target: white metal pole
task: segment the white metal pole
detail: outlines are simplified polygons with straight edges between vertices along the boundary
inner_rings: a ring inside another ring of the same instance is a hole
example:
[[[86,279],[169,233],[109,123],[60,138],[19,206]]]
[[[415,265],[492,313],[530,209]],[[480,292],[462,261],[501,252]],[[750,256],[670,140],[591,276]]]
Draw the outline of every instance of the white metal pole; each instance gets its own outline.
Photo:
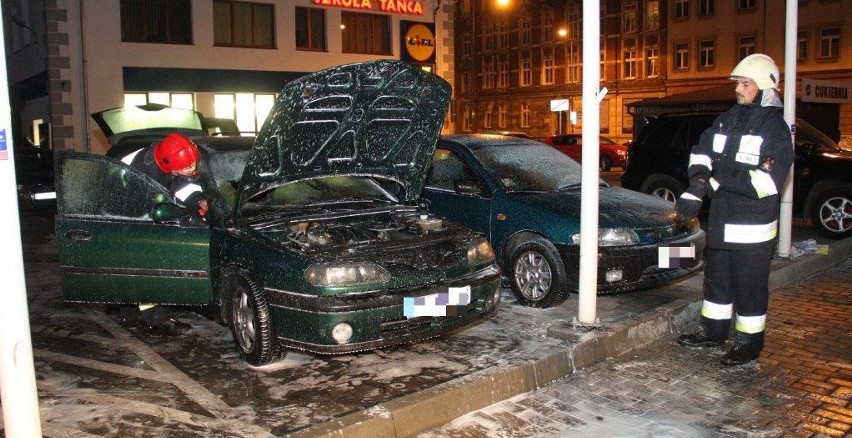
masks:
[[[2,399],[3,421],[6,437],[42,437],[30,333],[22,251],[15,176],[13,143],[11,137],[11,111],[8,90],[8,78],[6,66],[5,43],[2,20],[0,20],[0,41],[4,50],[0,61],[0,205],[6,206],[0,210],[0,229],[5,243],[1,252],[4,263],[0,263],[0,276],[5,282],[3,303],[0,307],[0,399]]]
[[[600,1],[583,1],[583,38],[582,133],[582,144],[581,231],[579,280],[579,300],[578,319],[581,324],[593,324],[597,323],[596,312],[598,258],[599,173],[599,155],[600,99],[604,95],[599,93],[600,77]]]
[[[797,51],[798,9],[798,0],[786,0],[786,17],[784,63],[784,119],[791,127],[795,126],[796,92],[797,77],[796,70]],[[779,223],[778,256],[785,258],[790,256],[792,228],[793,192],[794,173],[791,168],[786,182],[781,193],[781,205]],[[795,128],[792,132],[794,138],[790,148],[795,148]]]

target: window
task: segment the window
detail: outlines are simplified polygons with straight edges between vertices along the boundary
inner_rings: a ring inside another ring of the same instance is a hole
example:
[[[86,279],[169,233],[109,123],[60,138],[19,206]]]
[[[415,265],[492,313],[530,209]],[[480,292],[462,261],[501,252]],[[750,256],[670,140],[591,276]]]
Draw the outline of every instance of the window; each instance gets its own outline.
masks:
[[[531,19],[528,17],[524,17],[520,22],[520,45],[526,46],[531,44]]]
[[[567,66],[566,79],[566,83],[579,83],[582,79],[582,62],[578,43],[572,42],[566,46],[566,62]]]
[[[553,20],[554,18],[552,12],[546,12],[541,16],[542,24],[542,42],[552,42],[554,38],[553,37]]]
[[[274,14],[273,5],[242,2],[216,0],[213,4],[214,8],[214,45],[219,46],[263,48],[274,48]]]
[[[505,62],[501,62],[498,66],[497,87],[500,88],[508,88],[510,84],[509,83],[509,64]]]
[[[824,28],[820,29],[820,58],[824,59],[829,58],[839,58],[840,42],[840,31],[839,27],[831,27],[829,28]]]
[[[462,39],[462,54],[466,56],[469,56],[472,52],[472,41],[471,34],[469,33],[464,33]]]
[[[483,44],[484,50],[489,51],[493,51],[495,47],[495,35],[494,26],[490,24],[485,24],[483,31]]]
[[[463,94],[467,94],[470,89],[470,72],[465,72],[460,75],[459,93]]]
[[[390,16],[375,14],[358,13],[345,11],[341,13],[342,23],[342,44],[344,53],[353,53],[387,55],[391,55]]]
[[[452,151],[439,148],[433,156],[434,157],[430,167],[430,172],[426,184],[428,187],[451,191],[455,191],[455,183],[460,180],[470,180],[477,179],[475,172],[469,167],[465,161]]]
[[[464,132],[471,132],[471,127],[472,107],[469,105],[464,105],[462,113],[462,128]]]
[[[738,55],[740,60],[756,52],[755,46],[755,42],[756,38],[753,36],[743,36],[738,38]]]
[[[807,60],[808,56],[808,35],[807,31],[801,30],[797,34],[797,60],[802,61]]]
[[[710,16],[714,15],[715,11],[715,0],[698,0],[698,15],[704,17]]]
[[[659,11],[659,0],[648,0],[646,4],[644,30],[654,31],[659,29],[660,20]]]
[[[575,6],[569,6],[568,16],[567,20],[568,24],[568,31],[569,33],[568,38],[573,39],[579,39],[581,35],[580,16],[580,11],[579,6],[573,5]]]
[[[547,85],[555,83],[555,61],[551,54],[549,56],[542,58],[542,84]]]
[[[190,0],[122,0],[120,4],[121,38],[123,42],[161,43],[172,44],[192,44],[192,21]]]
[[[655,78],[659,76],[659,47],[647,47],[646,50],[646,67],[645,76],[649,78]]]
[[[259,131],[272,108],[274,104],[275,94],[233,93],[217,93],[214,97],[214,113],[216,118],[227,118],[235,120],[240,132],[251,133],[255,133]]]
[[[192,94],[186,93],[150,92],[146,93],[124,93],[124,107],[131,106],[143,105],[151,103],[155,103],[170,106],[176,108],[195,110],[194,98]]]
[[[698,68],[712,68],[715,64],[715,42],[712,40],[700,40],[699,43],[699,59]]]
[[[507,113],[507,104],[498,104],[498,128],[506,128],[508,120]]]
[[[689,10],[689,0],[675,0],[674,5],[674,19],[685,19],[689,18],[690,11]]]
[[[530,127],[530,104],[527,102],[523,102],[520,107],[520,127]]]
[[[508,48],[509,44],[509,40],[508,23],[504,21],[498,24],[498,49],[504,49]]]
[[[756,8],[756,0],[738,0],[737,7],[738,11],[755,10]]]
[[[637,67],[638,61],[636,56],[637,52],[635,48],[631,47],[623,50],[623,55],[622,70],[623,78],[628,79],[635,79],[637,76]]]
[[[325,51],[326,47],[326,43],[325,36],[326,32],[325,27],[325,10],[314,8],[296,7],[296,46],[298,50],[304,50]]]
[[[488,103],[486,111],[483,117],[483,127],[486,128],[492,128],[493,122],[493,110],[494,104],[492,103]]]
[[[674,46],[673,69],[678,70],[687,70],[689,67],[689,50],[688,43],[675,43]]]
[[[528,54],[520,60],[520,71],[519,78],[520,86],[528,86],[532,85],[532,63],[530,58]]]
[[[496,84],[496,73],[495,66],[493,62],[487,62],[483,65],[483,69],[484,79],[482,85],[482,89],[491,89],[495,88]]]
[[[628,0],[624,5],[624,9],[622,17],[623,28],[622,31],[625,32],[637,32],[637,15],[638,7],[635,0]]]

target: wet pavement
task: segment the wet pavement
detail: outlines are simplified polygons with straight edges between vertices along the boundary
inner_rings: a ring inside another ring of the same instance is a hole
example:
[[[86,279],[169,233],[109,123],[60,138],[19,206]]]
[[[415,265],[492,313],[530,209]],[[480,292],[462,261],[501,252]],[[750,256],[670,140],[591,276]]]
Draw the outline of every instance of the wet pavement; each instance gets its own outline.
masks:
[[[722,349],[698,350],[677,346],[674,333],[639,351],[593,365],[536,391],[518,396],[463,416],[443,427],[418,435],[422,438],[439,437],[539,437],[565,436],[580,437],[721,437],[842,437],[852,435],[852,291],[852,261],[852,257],[839,267],[773,292],[770,299],[766,346],[758,362],[734,367],[722,367],[719,360],[723,353]]]
[[[239,359],[228,329],[192,309],[174,309],[174,314],[190,327],[177,335],[157,332],[123,323],[117,311],[109,307],[65,304],[60,299],[57,255],[50,216],[31,214],[22,216],[25,266],[36,371],[44,435],[49,436],[325,436],[410,436],[443,424],[459,416],[546,385],[565,376],[592,375],[589,367],[602,360],[652,343],[671,332],[696,306],[690,305],[700,298],[700,272],[657,289],[598,298],[598,316],[605,326],[591,331],[570,324],[577,313],[576,294],[560,307],[545,310],[524,308],[514,304],[508,289],[503,294],[504,301],[495,317],[446,337],[405,346],[352,355],[318,356],[290,352],[283,360],[263,368],[252,368]],[[809,272],[804,263],[786,263],[798,268],[784,270],[795,278]]]

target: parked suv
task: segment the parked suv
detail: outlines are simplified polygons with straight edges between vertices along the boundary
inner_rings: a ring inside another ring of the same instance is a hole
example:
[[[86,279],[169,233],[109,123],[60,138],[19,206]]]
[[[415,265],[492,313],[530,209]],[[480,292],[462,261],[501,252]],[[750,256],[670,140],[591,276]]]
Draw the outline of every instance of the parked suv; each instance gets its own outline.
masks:
[[[794,213],[804,219],[810,219],[813,227],[820,235],[835,239],[852,236],[852,151],[840,149],[835,142],[815,128],[801,120],[796,120],[795,146]],[[663,115],[649,122],[630,146],[625,171],[621,176],[622,187],[658,196],[673,202],[688,186],[687,169],[691,146],[698,143],[701,133],[711,125],[719,113],[692,113],[686,114]]]

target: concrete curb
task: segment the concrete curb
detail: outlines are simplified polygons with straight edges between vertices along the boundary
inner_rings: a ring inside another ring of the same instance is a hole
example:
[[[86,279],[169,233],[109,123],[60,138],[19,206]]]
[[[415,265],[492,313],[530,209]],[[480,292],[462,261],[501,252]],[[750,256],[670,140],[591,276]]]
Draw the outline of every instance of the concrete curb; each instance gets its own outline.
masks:
[[[328,437],[407,437],[441,426],[463,415],[520,394],[532,391],[571,374],[576,370],[645,346],[695,323],[701,307],[701,300],[683,298],[631,318],[593,330],[572,327],[548,329],[548,336],[566,340],[569,344],[564,348],[531,361],[506,365],[484,370],[425,390],[398,398],[366,410],[353,413],[332,421],[301,430],[288,436],[303,438]],[[774,261],[769,281],[770,291],[837,266],[852,255],[852,238],[831,243],[827,256],[810,254],[791,260]]]

